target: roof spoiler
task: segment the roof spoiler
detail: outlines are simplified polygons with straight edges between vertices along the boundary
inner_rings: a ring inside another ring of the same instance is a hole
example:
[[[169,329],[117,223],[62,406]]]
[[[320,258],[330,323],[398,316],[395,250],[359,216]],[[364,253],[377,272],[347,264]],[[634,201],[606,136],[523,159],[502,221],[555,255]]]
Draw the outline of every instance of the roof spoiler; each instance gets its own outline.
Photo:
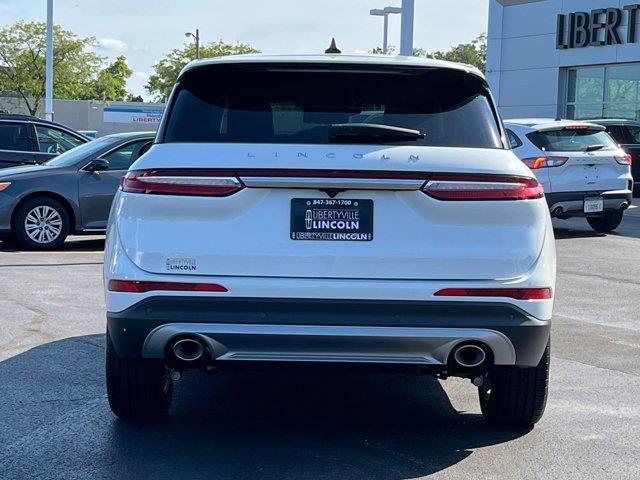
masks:
[[[573,124],[550,125],[538,127],[537,130],[539,132],[547,132],[568,130],[585,131],[583,130],[600,131],[605,131],[606,127],[605,126],[588,123],[577,123]]]

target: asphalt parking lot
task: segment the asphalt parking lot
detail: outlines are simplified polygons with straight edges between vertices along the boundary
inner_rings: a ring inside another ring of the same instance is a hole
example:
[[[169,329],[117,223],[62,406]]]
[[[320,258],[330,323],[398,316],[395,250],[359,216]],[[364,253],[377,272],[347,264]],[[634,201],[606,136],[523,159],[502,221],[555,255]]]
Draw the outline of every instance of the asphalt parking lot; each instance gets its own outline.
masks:
[[[558,278],[553,337],[551,388],[546,415],[533,431],[495,430],[483,425],[475,393],[469,381],[375,375],[226,374],[207,377],[189,373],[178,385],[171,419],[151,426],[128,425],[116,419],[108,409],[103,378],[104,305],[100,275],[103,243],[100,238],[73,237],[60,253],[17,252],[0,243],[0,479],[211,478],[405,479],[432,475],[436,478],[593,479],[640,479],[640,207],[629,211],[616,235],[595,235],[583,220],[557,222]]]

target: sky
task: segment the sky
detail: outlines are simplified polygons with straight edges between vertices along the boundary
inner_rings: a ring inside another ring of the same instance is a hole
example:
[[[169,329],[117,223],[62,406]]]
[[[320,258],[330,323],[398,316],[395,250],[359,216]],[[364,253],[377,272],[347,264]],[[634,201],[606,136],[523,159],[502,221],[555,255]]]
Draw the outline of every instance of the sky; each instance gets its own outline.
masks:
[[[151,98],[143,89],[154,64],[173,48],[179,47],[189,40],[184,34],[199,27],[202,43],[218,40],[247,43],[266,53],[321,53],[329,44],[331,37],[335,37],[339,48],[345,53],[364,52],[382,44],[383,18],[368,16],[369,9],[400,5],[400,0],[107,0],[54,0],[54,22],[80,36],[94,36],[97,40],[97,52],[110,59],[124,54],[134,73],[127,84],[129,91],[146,99]],[[415,0],[414,45],[428,51],[445,50],[454,45],[470,41],[487,30],[488,12],[488,0]],[[44,22],[46,18],[46,0],[0,0],[0,28],[19,20]],[[399,45],[400,21],[398,14],[390,17],[389,44]]]

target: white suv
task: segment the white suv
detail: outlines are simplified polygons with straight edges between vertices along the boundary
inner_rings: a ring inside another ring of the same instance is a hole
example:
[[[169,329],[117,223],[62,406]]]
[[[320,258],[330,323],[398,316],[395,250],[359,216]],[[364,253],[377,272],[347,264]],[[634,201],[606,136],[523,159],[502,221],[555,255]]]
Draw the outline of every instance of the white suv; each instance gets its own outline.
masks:
[[[631,205],[633,185],[631,170],[632,157],[620,148],[601,125],[569,120],[527,119],[505,120],[509,142],[515,153],[532,170],[543,185],[546,197],[552,216],[562,219],[585,216],[589,224],[595,231],[605,233],[616,229],[622,221],[624,211]]]
[[[541,185],[510,149],[483,75],[469,66],[413,58],[373,56],[255,56],[221,57],[189,64],[180,74],[153,147],[131,167],[113,204],[108,233],[104,272],[108,315],[107,384],[111,410],[124,419],[156,418],[168,412],[174,382],[186,368],[212,372],[234,367],[308,365],[346,368],[355,366],[471,379],[479,389],[482,412],[491,423],[533,425],[545,408],[549,363],[549,338],[555,280],[554,233]]]

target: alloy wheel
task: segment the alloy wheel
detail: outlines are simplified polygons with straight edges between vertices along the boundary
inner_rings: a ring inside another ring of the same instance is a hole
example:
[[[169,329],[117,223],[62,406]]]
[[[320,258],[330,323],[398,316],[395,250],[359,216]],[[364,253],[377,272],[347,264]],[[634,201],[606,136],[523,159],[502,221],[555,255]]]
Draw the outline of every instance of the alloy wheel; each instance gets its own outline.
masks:
[[[47,244],[53,242],[60,236],[62,229],[62,218],[59,212],[55,209],[46,205],[40,205],[30,210],[25,219],[24,224],[25,231],[29,238],[33,241],[40,244]]]

